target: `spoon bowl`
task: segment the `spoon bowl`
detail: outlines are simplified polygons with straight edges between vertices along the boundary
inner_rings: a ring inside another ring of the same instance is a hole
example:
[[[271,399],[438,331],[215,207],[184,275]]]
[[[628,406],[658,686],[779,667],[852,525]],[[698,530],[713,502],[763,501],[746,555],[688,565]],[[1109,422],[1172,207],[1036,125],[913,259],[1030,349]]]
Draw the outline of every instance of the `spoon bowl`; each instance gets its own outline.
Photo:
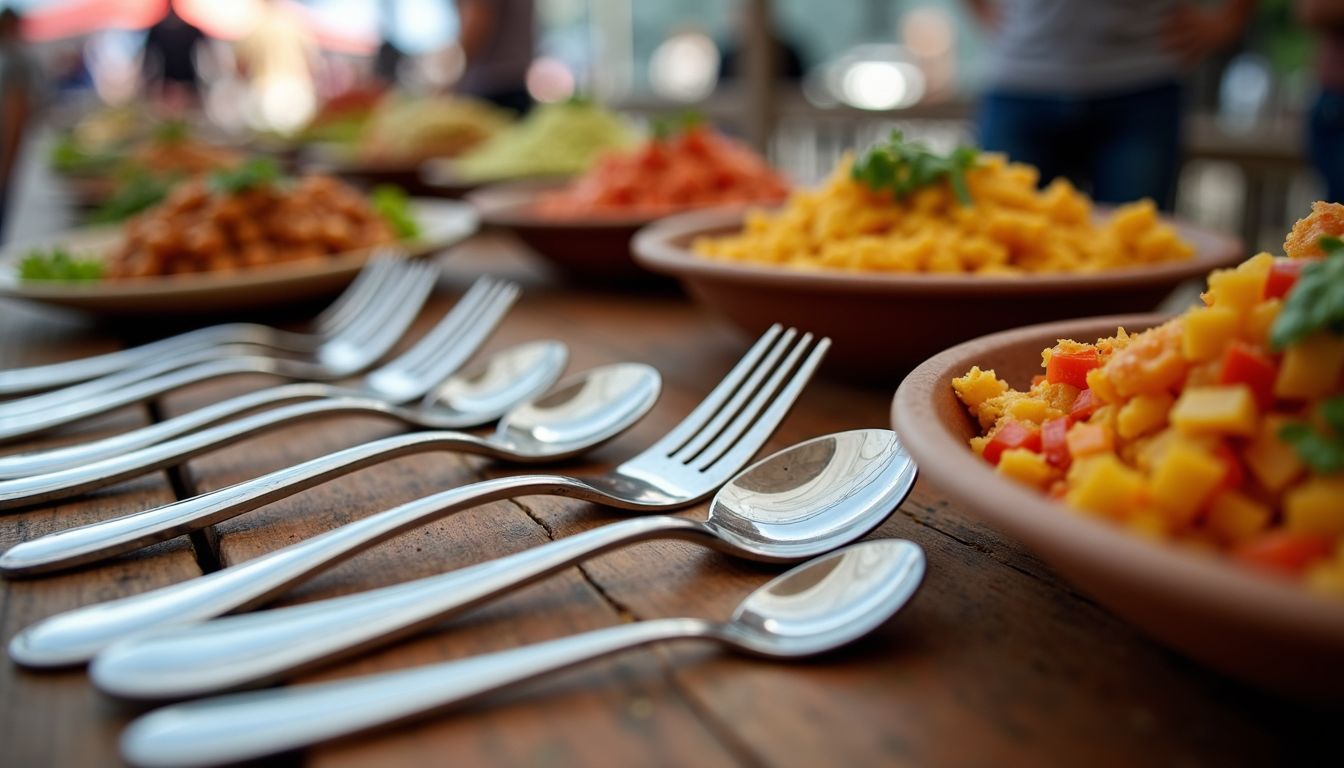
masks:
[[[546,392],[557,382],[568,360],[568,351],[563,343],[551,340],[539,340],[508,347],[491,354],[447,379],[424,398],[420,405],[421,409],[464,419],[481,419],[475,423],[482,424],[499,419],[512,408]]]
[[[655,368],[642,364],[621,363],[603,366],[562,382],[540,398],[519,404],[503,416],[492,439],[495,444],[510,449],[513,462],[554,461],[572,458],[616,436],[629,427],[631,414],[645,414],[659,398],[661,379]]]
[[[727,624],[693,619],[661,619],[622,624],[529,646],[419,668],[321,683],[219,696],[166,707],[139,718],[128,726],[120,742],[123,758],[140,766],[192,766],[213,765],[264,756],[433,712],[560,670],[656,642],[680,639],[714,639],[746,652],[777,659],[801,657],[831,650],[868,634],[893,616],[916,591],[924,573],[924,556],[918,545],[902,540],[875,540],[857,544],[796,567],[747,596]]]

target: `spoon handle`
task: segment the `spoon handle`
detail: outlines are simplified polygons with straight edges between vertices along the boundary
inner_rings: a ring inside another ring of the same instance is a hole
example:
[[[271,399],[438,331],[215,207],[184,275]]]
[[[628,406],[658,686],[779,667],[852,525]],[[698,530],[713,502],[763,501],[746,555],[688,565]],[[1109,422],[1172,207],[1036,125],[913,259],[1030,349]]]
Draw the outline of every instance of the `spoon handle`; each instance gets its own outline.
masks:
[[[276,679],[300,669],[387,643],[601,553],[653,538],[678,538],[713,544],[715,534],[703,523],[670,515],[623,520],[497,559],[407,583],[299,605],[224,617],[197,624],[166,628],[116,644],[97,655],[89,672],[96,686],[107,693],[126,698],[162,699],[192,697]]]
[[[5,413],[0,431],[0,440],[11,440],[35,434],[125,406],[145,401],[182,387],[220,377],[245,373],[265,373],[278,374],[283,366],[281,361],[263,357],[236,357],[228,359],[210,361],[175,370],[75,401],[60,402],[40,409]],[[0,405],[2,411],[8,404]]]
[[[286,424],[326,415],[355,412],[380,414],[404,420],[403,411],[383,401],[371,398],[339,397],[291,404],[90,463],[50,473],[0,481],[0,510],[65,498],[151,472]]]
[[[199,766],[238,761],[292,749],[347,734],[421,715],[576,665],[655,642],[685,638],[718,639],[719,625],[699,619],[665,619],[624,624],[514,649],[417,668],[332,682],[233,694],[166,707],[139,718],[128,727],[121,740],[122,756],[130,763],[143,766]]]
[[[163,421],[96,440],[45,450],[0,457],[0,480],[14,479],[53,472],[80,466],[159,443],[224,421],[266,406],[307,399],[357,393],[353,390],[345,390],[321,383],[294,383],[250,392],[199,408]]]
[[[56,615],[25,628],[10,641],[9,654],[16,662],[32,667],[59,667],[85,662],[110,643],[158,626],[188,624],[261,603],[296,583],[386,539],[456,511],[490,501],[531,494],[584,495],[587,487],[573,478],[549,475],[533,475],[487,480],[418,499],[353,522],[223,570],[133,596],[88,606]]]

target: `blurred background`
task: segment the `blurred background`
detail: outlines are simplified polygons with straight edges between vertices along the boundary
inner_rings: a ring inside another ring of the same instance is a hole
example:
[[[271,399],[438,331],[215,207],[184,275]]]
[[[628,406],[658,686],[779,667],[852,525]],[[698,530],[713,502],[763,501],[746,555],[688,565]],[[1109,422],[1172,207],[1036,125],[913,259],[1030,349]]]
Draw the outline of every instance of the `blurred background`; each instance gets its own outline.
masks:
[[[1112,49],[1148,52],[1146,60],[1121,64],[1126,76],[1173,83],[1171,116],[1155,101],[1118,108],[1175,130],[1174,191],[1159,202],[1186,218],[1239,234],[1253,247],[1271,247],[1310,200],[1325,196],[1329,158],[1313,154],[1311,136],[1344,121],[1327,97],[1340,79],[1340,3],[1274,0],[1197,3],[1093,3],[943,0],[855,0],[830,4],[795,0],[534,0],[9,0],[15,31],[0,44],[5,99],[3,117],[8,241],[61,228],[68,213],[46,162],[55,133],[107,108],[193,116],[229,142],[296,135],[340,106],[391,87],[412,94],[469,93],[517,110],[582,95],[644,123],[691,108],[766,152],[769,159],[801,185],[818,181],[842,154],[899,128],[940,148],[971,140],[995,150],[1013,146],[1002,121],[1033,115],[1063,128],[1079,98],[1125,91],[1127,84],[1085,71],[1081,85],[1065,79],[1089,34],[1107,25],[1157,42],[1110,36]],[[1091,130],[1084,121],[1067,134],[1086,143]],[[1032,80],[1033,56],[1051,73]],[[1167,61],[1156,75],[1145,68],[1159,58]],[[1041,168],[1048,177],[1050,163],[1026,156]]]

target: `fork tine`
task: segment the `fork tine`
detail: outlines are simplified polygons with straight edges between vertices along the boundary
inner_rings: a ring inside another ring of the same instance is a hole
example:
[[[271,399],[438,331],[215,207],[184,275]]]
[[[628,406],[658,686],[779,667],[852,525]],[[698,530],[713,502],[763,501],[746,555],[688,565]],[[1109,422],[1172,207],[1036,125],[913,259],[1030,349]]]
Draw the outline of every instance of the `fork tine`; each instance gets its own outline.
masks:
[[[336,335],[356,316],[362,312],[365,307],[376,295],[379,287],[397,267],[398,261],[381,250],[374,254],[356,276],[353,282],[325,309],[314,319],[313,326],[316,331],[324,335]]]
[[[831,343],[828,337],[821,338],[806,359],[762,413],[761,408],[808,345],[812,334],[806,334],[792,353],[749,407],[722,436],[698,458],[696,468],[702,472],[729,475],[741,468],[764,444],[782,421],[824,357]]]
[[[477,311],[495,283],[494,278],[482,277],[477,280],[444,317],[412,346],[384,367],[402,370],[414,369],[424,365],[441,351],[444,345],[455,336]]]
[[[497,327],[512,307],[520,293],[520,289],[515,283],[504,281],[491,285],[491,292],[451,341],[446,342],[436,355],[415,370],[414,375],[428,383],[436,385],[460,368],[479,348],[485,340]]]
[[[358,328],[350,329],[342,336],[343,340],[376,353],[380,357],[404,334],[420,311],[434,287],[433,275],[438,271],[430,265],[417,264],[407,267],[395,286],[384,285],[383,290],[377,300],[379,304],[378,311],[367,312],[362,315]]]
[[[766,331],[723,379],[690,414],[651,447],[670,455],[680,449],[720,408],[731,396],[741,382],[748,376],[782,330],[782,326],[775,324]]]
[[[774,343],[763,360],[752,370],[749,377],[733,394],[731,398],[714,416],[706,425],[697,431],[688,442],[674,453],[670,458],[683,463],[689,463],[720,433],[758,389],[763,381],[774,369],[779,359],[790,346],[798,333],[794,328],[788,328]]]

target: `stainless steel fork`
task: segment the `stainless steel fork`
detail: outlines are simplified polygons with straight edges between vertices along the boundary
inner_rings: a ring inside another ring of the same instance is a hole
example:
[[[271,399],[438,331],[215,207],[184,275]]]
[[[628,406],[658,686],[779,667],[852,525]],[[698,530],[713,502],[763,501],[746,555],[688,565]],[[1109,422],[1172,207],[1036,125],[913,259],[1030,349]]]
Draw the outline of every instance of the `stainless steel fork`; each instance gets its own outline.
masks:
[[[237,356],[238,348],[218,347],[194,351],[178,358],[123,371],[50,392],[0,404],[0,440],[14,440],[152,398],[181,387],[221,377],[246,373],[265,373],[292,379],[321,381],[346,378],[369,366],[391,349],[409,327],[433,288],[436,268],[428,263],[407,264],[403,272],[384,285],[391,295],[389,300],[379,300],[380,311],[362,313],[340,336],[321,343],[310,361],[252,354]],[[389,289],[395,280],[396,290]]]
[[[58,667],[84,662],[112,642],[154,627],[188,624],[261,604],[289,587],[384,540],[457,511],[491,501],[527,495],[559,495],[641,512],[686,506],[702,500],[744,466],[782,421],[829,347],[829,338],[812,345],[812,335],[772,327],[706,398],[684,420],[649,448],[609,472],[584,478],[558,475],[528,475],[482,481],[413,501],[218,572],[128,598],[97,604],[57,615],[24,629],[9,643],[10,658],[28,667]]]
[[[374,255],[342,294],[312,321],[312,333],[292,332],[253,323],[230,323],[200,328],[135,347],[58,363],[0,371],[0,396],[9,396],[55,388],[130,369],[210,348],[238,344],[269,348],[278,352],[311,353],[325,341],[339,336],[365,312],[375,308],[392,297],[381,288],[401,267],[403,257],[395,253],[381,252]]]
[[[90,460],[88,451],[80,463],[57,471],[0,481],[0,509],[64,498],[134,477],[292,422],[338,413],[375,412],[396,416],[387,406],[410,402],[427,394],[463,365],[496,328],[516,300],[519,290],[515,283],[482,277],[442,321],[405,353],[367,376],[360,390],[320,384],[294,384],[252,393],[93,444],[100,453],[116,447],[116,451],[98,460]],[[260,404],[305,398],[312,402],[296,403],[190,434],[161,440],[130,451],[131,443],[189,430],[205,417],[218,421],[225,412],[256,408]],[[73,449],[63,449],[67,458]]]

